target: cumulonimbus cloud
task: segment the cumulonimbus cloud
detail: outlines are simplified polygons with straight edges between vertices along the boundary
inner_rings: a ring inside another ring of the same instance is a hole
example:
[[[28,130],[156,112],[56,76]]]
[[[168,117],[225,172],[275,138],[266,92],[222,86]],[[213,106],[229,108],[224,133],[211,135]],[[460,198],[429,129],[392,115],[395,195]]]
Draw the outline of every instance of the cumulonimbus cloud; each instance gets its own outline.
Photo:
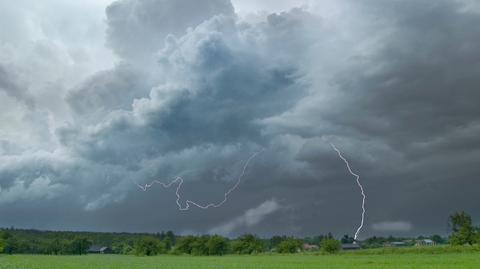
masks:
[[[342,232],[351,230],[352,218],[357,216],[358,196],[339,194],[356,193],[354,184],[344,179],[344,167],[320,137],[325,137],[340,147],[358,171],[366,174],[364,183],[372,193],[371,215],[383,211],[382,219],[415,219],[415,228],[428,226],[443,229],[432,217],[411,212],[410,207],[419,206],[439,219],[448,214],[432,208],[477,210],[467,198],[474,196],[477,182],[472,181],[480,172],[476,163],[480,155],[478,132],[480,70],[478,61],[480,38],[478,10],[466,1],[440,0],[432,4],[410,0],[381,3],[369,0],[321,1],[312,5],[272,14],[238,17],[229,0],[119,0],[97,14],[84,6],[86,17],[65,20],[75,8],[40,7],[22,3],[3,1],[0,5],[0,23],[13,26],[0,28],[0,105],[5,111],[0,112],[0,185],[4,198],[0,202],[0,214],[9,214],[13,219],[24,205],[15,203],[28,195],[34,201],[28,211],[57,199],[66,209],[46,209],[39,222],[70,223],[69,215],[79,216],[79,225],[104,225],[156,229],[162,224],[169,227],[207,231],[226,219],[234,219],[244,208],[254,208],[268,197],[278,197],[296,209],[287,217],[304,233],[317,233],[320,223],[325,231]],[[186,181],[185,191],[200,199],[222,194],[236,174],[238,163],[260,147],[266,148],[265,154],[252,169],[239,189],[240,196],[233,197],[226,206],[236,210],[203,212],[208,215],[191,228],[191,215],[176,215],[174,199],[167,190],[139,195],[132,179],[142,183],[183,175]],[[168,211],[171,218],[162,218],[163,214],[148,214],[152,221],[135,221],[147,218],[143,211],[153,206],[160,212]],[[45,192],[32,192],[29,187],[35,181]],[[446,194],[456,196],[454,205],[442,199]],[[324,14],[327,4],[339,15]],[[285,226],[272,224],[280,233]],[[69,21],[66,25],[57,25],[59,21]]]

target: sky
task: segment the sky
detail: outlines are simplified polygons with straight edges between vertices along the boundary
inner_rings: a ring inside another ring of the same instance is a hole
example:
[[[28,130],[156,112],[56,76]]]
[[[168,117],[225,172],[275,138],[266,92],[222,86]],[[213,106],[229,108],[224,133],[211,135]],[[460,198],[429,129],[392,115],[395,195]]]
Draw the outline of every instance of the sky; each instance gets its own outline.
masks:
[[[350,163],[352,170],[359,175],[367,196],[365,224],[359,235],[359,239],[374,235],[395,235],[446,234],[448,214],[464,209],[480,224],[479,188],[480,157],[480,27],[480,4],[469,0],[414,1],[344,0],[305,1],[299,0],[202,0],[33,1],[19,0],[0,2],[0,226],[56,230],[151,232],[172,230],[179,234],[215,233],[233,237],[247,232],[269,237],[275,234],[310,236],[331,232],[338,236],[354,233],[360,223],[362,197],[354,178],[329,143],[333,143]],[[157,184],[144,191],[138,187],[156,180],[167,183],[180,175],[184,180],[178,201],[183,207],[188,199],[203,204],[220,202],[239,177],[249,157],[260,151],[246,168],[240,183],[221,207],[204,210],[191,206],[187,212],[178,209],[174,186],[167,189]]]

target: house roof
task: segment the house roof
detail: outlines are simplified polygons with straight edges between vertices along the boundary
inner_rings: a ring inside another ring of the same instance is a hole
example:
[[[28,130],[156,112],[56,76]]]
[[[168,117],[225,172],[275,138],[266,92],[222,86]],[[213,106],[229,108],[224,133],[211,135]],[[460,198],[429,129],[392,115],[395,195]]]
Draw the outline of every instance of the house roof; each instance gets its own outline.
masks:
[[[104,251],[108,249],[108,247],[104,246],[95,245],[91,246],[88,250],[88,252],[100,252]]]
[[[303,246],[304,249],[317,249],[320,248],[316,245],[308,244],[309,243],[304,243]]]
[[[358,244],[353,243],[349,244],[345,243],[346,244],[342,244],[342,249],[359,249],[360,247],[360,245]]]

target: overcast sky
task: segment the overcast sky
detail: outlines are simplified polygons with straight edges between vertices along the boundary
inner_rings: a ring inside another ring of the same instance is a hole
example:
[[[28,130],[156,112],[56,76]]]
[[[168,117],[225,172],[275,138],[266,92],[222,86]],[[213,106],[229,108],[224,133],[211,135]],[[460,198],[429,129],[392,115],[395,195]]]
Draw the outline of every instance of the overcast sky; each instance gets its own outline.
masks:
[[[360,222],[361,196],[354,178],[328,143],[334,143],[349,161],[354,172],[360,175],[367,196],[365,225],[359,238],[374,235],[447,234],[447,216],[454,211],[465,210],[479,223],[480,152],[480,6],[475,1],[459,0],[418,1],[342,0],[309,1],[295,0],[202,0],[34,1],[0,1],[0,226],[62,230],[133,231],[154,232],[173,229],[176,233],[216,233],[233,236],[248,232],[266,236],[275,234],[314,235],[332,232],[337,235],[353,234]],[[178,210],[174,186],[167,190],[156,184],[145,192],[136,186],[156,180],[167,182],[177,176],[184,177],[179,203],[184,206],[187,199],[203,204],[220,202],[241,174],[246,160],[254,153],[265,149],[250,162],[238,187],[220,208]]]

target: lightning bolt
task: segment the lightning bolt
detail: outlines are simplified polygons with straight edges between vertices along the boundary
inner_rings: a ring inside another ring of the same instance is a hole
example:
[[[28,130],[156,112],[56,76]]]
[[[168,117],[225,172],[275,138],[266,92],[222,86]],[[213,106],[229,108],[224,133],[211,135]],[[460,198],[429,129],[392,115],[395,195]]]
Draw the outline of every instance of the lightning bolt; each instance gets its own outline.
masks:
[[[333,149],[337,152],[338,156],[342,159],[345,164],[347,168],[348,172],[356,178],[356,182],[358,186],[360,189],[362,197],[362,208],[361,221],[359,226],[356,231],[354,236],[354,240],[357,240],[358,235],[363,227],[364,223],[365,213],[366,212],[365,205],[366,196],[364,192],[364,189],[360,181],[360,176],[352,171],[352,170],[349,163],[346,158],[344,158],[342,154],[338,148],[333,144],[329,143]]]
[[[185,201],[185,207],[180,202],[181,198],[180,191],[184,182],[183,178],[179,176],[174,179],[168,183],[163,182],[158,180],[155,180],[150,183],[142,185],[135,182],[135,183],[141,190],[146,191],[151,187],[156,184],[160,185],[164,188],[170,188],[172,185],[177,184],[176,191],[175,193],[177,198],[176,203],[180,211],[185,211],[189,210],[191,205],[197,207],[201,209],[216,208],[222,206],[228,200],[228,196],[238,187],[242,180],[251,161],[258,155],[264,151],[263,149],[257,152],[256,152],[250,156],[247,160],[244,165],[241,173],[237,179],[236,183],[224,193],[224,198],[219,202],[215,203],[211,203],[204,205],[202,205],[194,201],[188,200]]]

